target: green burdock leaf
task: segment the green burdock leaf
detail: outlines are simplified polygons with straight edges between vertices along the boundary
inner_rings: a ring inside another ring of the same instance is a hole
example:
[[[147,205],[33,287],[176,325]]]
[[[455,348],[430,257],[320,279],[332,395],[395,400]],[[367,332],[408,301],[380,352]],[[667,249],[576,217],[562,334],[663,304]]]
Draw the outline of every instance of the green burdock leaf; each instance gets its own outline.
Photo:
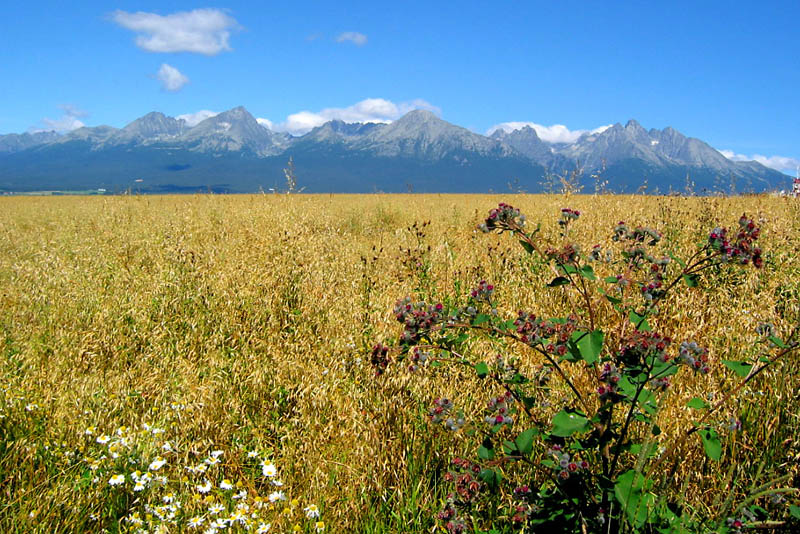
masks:
[[[560,271],[566,274],[574,274],[578,273],[578,269],[574,266],[569,264],[558,264],[557,267]]]
[[[631,522],[637,527],[643,526],[647,518],[649,512],[649,508],[654,502],[655,496],[648,491],[652,483],[645,479],[643,475],[633,470],[629,470],[618,477],[614,487],[614,495]]]
[[[583,265],[579,270],[580,275],[589,280],[596,280],[596,276],[592,266],[590,265]]]
[[[576,358],[583,359],[588,365],[592,365],[599,360],[599,357],[602,350],[604,335],[601,330],[595,330],[591,332],[585,332],[579,331],[574,333],[571,338],[571,351]]]
[[[515,373],[511,378],[506,380],[506,383],[515,384],[523,384],[527,382],[529,380],[519,373]]]
[[[522,455],[529,455],[532,451],[533,440],[537,432],[536,428],[531,428],[519,434],[515,440],[516,447]]]
[[[534,248],[531,244],[524,240],[519,241],[522,246],[529,254],[533,254],[535,252]]]
[[[489,486],[495,488],[501,483],[502,477],[500,473],[494,470],[490,469],[482,469],[478,477]]]
[[[535,397],[527,396],[522,395],[522,399],[523,403],[526,409],[530,410],[534,408],[537,404],[536,399]]]
[[[658,358],[654,358],[652,361],[652,369],[651,376],[661,378],[674,375],[678,372],[678,367],[673,361],[669,361],[663,362]]]
[[[790,515],[795,518],[800,520],[800,506],[790,505],[789,507]]]
[[[492,317],[487,314],[479,314],[473,319],[472,324],[476,326],[479,325],[489,322],[490,322],[491,318]]]
[[[565,409],[555,415],[552,421],[553,427],[551,434],[560,437],[568,437],[577,432],[581,432],[587,430],[590,426],[587,417],[583,414],[575,410]]]
[[[479,378],[484,378],[488,375],[489,371],[488,365],[484,362],[480,362],[474,365],[476,373]]]
[[[650,331],[652,330],[649,324],[646,319],[646,315],[641,315],[631,309],[629,316],[630,320],[638,330],[643,331]]]
[[[776,346],[780,348],[787,348],[788,346],[785,342],[776,336],[769,336],[767,339]]]
[[[684,282],[688,287],[693,288],[698,286],[699,279],[699,275],[695,274],[684,274],[682,277]]]
[[[604,277],[604,281],[608,283],[615,284],[620,280],[616,277],[614,276],[610,276],[605,278]]]
[[[727,367],[731,369],[739,376],[743,378],[748,376],[752,368],[752,364],[747,363],[742,361],[737,361],[723,360],[722,363]]]
[[[549,287],[556,287],[566,285],[568,285],[570,282],[568,278],[561,276],[557,276],[559,277],[554,278],[551,282],[546,285]]]
[[[695,409],[706,409],[710,406],[699,397],[694,397],[687,403],[687,407]]]
[[[494,459],[495,455],[494,450],[488,448],[483,445],[478,448],[477,454],[478,453],[479,458],[485,460],[490,460]]]
[[[706,429],[699,431],[706,455],[711,459],[715,461],[719,461],[722,451],[721,443],[717,434],[713,429]]]

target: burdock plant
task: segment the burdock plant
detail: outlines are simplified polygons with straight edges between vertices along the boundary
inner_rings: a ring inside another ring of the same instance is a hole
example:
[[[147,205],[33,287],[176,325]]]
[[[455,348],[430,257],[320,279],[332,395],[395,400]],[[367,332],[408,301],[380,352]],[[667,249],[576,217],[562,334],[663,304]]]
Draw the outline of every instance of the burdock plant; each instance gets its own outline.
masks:
[[[740,376],[739,386],[711,404],[697,397],[688,404],[699,414],[691,427],[660,442],[666,445],[658,448],[653,437],[662,433],[655,418],[674,381],[688,374],[705,375],[711,368],[708,351],[696,339],[676,340],[650,327],[664,299],[681,288],[697,288],[701,275],[710,270],[763,267],[762,252],[756,244],[761,230],[745,215],[734,229],[714,228],[689,258],[658,254],[663,235],[653,229],[619,222],[611,232],[614,250],[581,246],[571,239],[571,227],[579,221],[581,212],[566,207],[560,212],[558,241],[548,242],[537,228],[530,230],[523,213],[502,202],[479,227],[483,232],[507,234],[517,239],[525,251],[547,264],[553,273],[547,286],[572,292],[571,309],[564,317],[542,317],[522,309],[513,317],[501,317],[494,302],[497,285],[481,280],[458,306],[416,301],[408,297],[398,301],[393,313],[404,328],[392,348],[377,344],[371,358],[380,374],[394,361],[402,361],[413,373],[432,362],[447,362],[472,368],[479,378],[492,381],[497,389],[472,421],[466,421],[450,399],[434,399],[429,421],[466,434],[474,443],[475,460],[454,459],[445,480],[455,487],[437,518],[448,532],[457,533],[487,526],[526,532],[733,532],[749,526],[765,526],[754,516],[729,517],[698,523],[669,498],[677,493],[666,473],[677,464],[676,452],[690,439],[714,462],[720,459],[722,451],[721,430],[712,417],[726,407],[734,393],[775,362],[798,348],[797,328],[782,339],[769,328],[760,329],[765,349],[757,361],[723,361],[724,365]],[[474,337],[497,341],[506,350],[489,362],[466,354]],[[768,487],[769,491],[781,495],[792,494],[795,489]],[[551,401],[560,390],[568,392],[555,407]]]

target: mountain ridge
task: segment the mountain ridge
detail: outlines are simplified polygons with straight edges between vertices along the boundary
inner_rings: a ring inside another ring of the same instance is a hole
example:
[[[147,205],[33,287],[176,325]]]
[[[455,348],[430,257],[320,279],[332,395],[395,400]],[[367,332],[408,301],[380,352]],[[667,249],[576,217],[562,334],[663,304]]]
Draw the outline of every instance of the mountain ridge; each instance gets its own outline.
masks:
[[[62,135],[52,132],[0,135],[0,190],[13,191],[110,187],[114,190],[136,188],[146,192],[157,192],[170,185],[178,189],[218,187],[228,192],[251,192],[283,183],[282,169],[290,155],[295,162],[302,185],[305,174],[308,191],[353,192],[417,190],[435,192],[481,192],[516,187],[535,193],[548,176],[578,172],[585,188],[602,179],[611,191],[632,192],[646,181],[653,192],[682,191],[688,182],[694,182],[698,190],[718,189],[722,183],[736,182],[757,191],[780,187],[787,176],[755,162],[733,162],[700,139],[688,137],[671,127],[647,130],[633,118],[599,132],[585,133],[573,143],[550,143],[541,139],[530,125],[508,132],[499,129],[487,137],[446,121],[427,110],[414,110],[389,123],[349,123],[332,120],[298,137],[270,130],[258,122],[242,105],[189,126],[185,121],[153,111],[118,129],[110,126],[82,127]]]

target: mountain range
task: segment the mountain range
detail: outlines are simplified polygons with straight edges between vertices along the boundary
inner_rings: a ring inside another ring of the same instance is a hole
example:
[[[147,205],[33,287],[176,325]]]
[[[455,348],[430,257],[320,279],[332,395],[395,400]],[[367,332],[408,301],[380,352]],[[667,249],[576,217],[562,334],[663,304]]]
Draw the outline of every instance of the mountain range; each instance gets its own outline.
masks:
[[[589,191],[670,193],[691,187],[696,192],[764,191],[784,187],[789,177],[756,162],[733,162],[701,140],[684,136],[672,128],[647,130],[634,120],[614,125],[598,133],[585,133],[573,143],[551,143],[543,140],[528,126],[512,131],[497,130],[488,137],[447,122],[428,111],[415,110],[390,123],[346,123],[335,119],[297,137],[263,127],[243,106],[216,115],[190,127],[186,122],[154,111],[119,129],[108,126],[82,127],[63,135],[51,132],[0,135],[0,192],[103,190],[110,193],[133,191],[146,193],[207,191],[236,193],[279,190],[286,185],[284,170],[291,157],[298,186],[309,192],[468,192],[539,191],[556,186],[564,176]]]

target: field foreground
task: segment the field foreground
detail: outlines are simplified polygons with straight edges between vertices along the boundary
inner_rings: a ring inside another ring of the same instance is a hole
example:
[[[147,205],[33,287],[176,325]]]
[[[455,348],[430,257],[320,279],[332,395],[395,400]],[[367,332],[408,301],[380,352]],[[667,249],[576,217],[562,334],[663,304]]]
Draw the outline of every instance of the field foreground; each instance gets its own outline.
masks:
[[[800,322],[800,203],[769,197],[708,198],[585,196],[471,196],[425,195],[370,196],[256,195],[232,196],[0,198],[0,532],[190,531],[194,519],[200,532],[208,528],[255,531],[271,524],[270,532],[431,532],[450,486],[442,479],[453,456],[476,457],[466,431],[448,432],[428,421],[432,398],[450,398],[467,412],[477,412],[495,389],[468,369],[446,366],[409,372],[405,364],[392,365],[378,377],[369,359],[374,343],[398,338],[402,328],[391,314],[396,301],[408,295],[430,302],[460,302],[481,279],[495,283],[498,312],[513,318],[520,308],[551,318],[566,313],[567,289],[545,287],[553,274],[536,269],[516,241],[475,229],[501,200],[521,209],[546,238],[557,239],[559,209],[570,206],[583,212],[571,231],[580,243],[608,245],[617,222],[656,227],[684,256],[716,226],[733,226],[745,212],[762,226],[763,269],[737,269],[724,279],[711,273],[696,286],[666,300],[651,324],[676,340],[698,339],[709,349],[711,372],[706,376],[680,375],[661,402],[655,444],[666,447],[698,417],[686,403],[695,396],[713,402],[738,382],[721,360],[753,360],[759,353],[757,327],[764,322],[785,334]],[[715,418],[724,447],[719,461],[708,460],[698,438],[681,444],[671,486],[697,517],[725,518],[752,489],[780,476],[791,482],[800,460],[800,363],[794,354],[750,381]],[[534,351],[475,343],[469,355],[479,362],[507,349],[529,367],[542,363]],[[554,404],[569,393],[562,383],[553,384]],[[576,384],[588,379],[579,366],[570,366]],[[741,421],[741,430],[725,432],[731,421]]]

